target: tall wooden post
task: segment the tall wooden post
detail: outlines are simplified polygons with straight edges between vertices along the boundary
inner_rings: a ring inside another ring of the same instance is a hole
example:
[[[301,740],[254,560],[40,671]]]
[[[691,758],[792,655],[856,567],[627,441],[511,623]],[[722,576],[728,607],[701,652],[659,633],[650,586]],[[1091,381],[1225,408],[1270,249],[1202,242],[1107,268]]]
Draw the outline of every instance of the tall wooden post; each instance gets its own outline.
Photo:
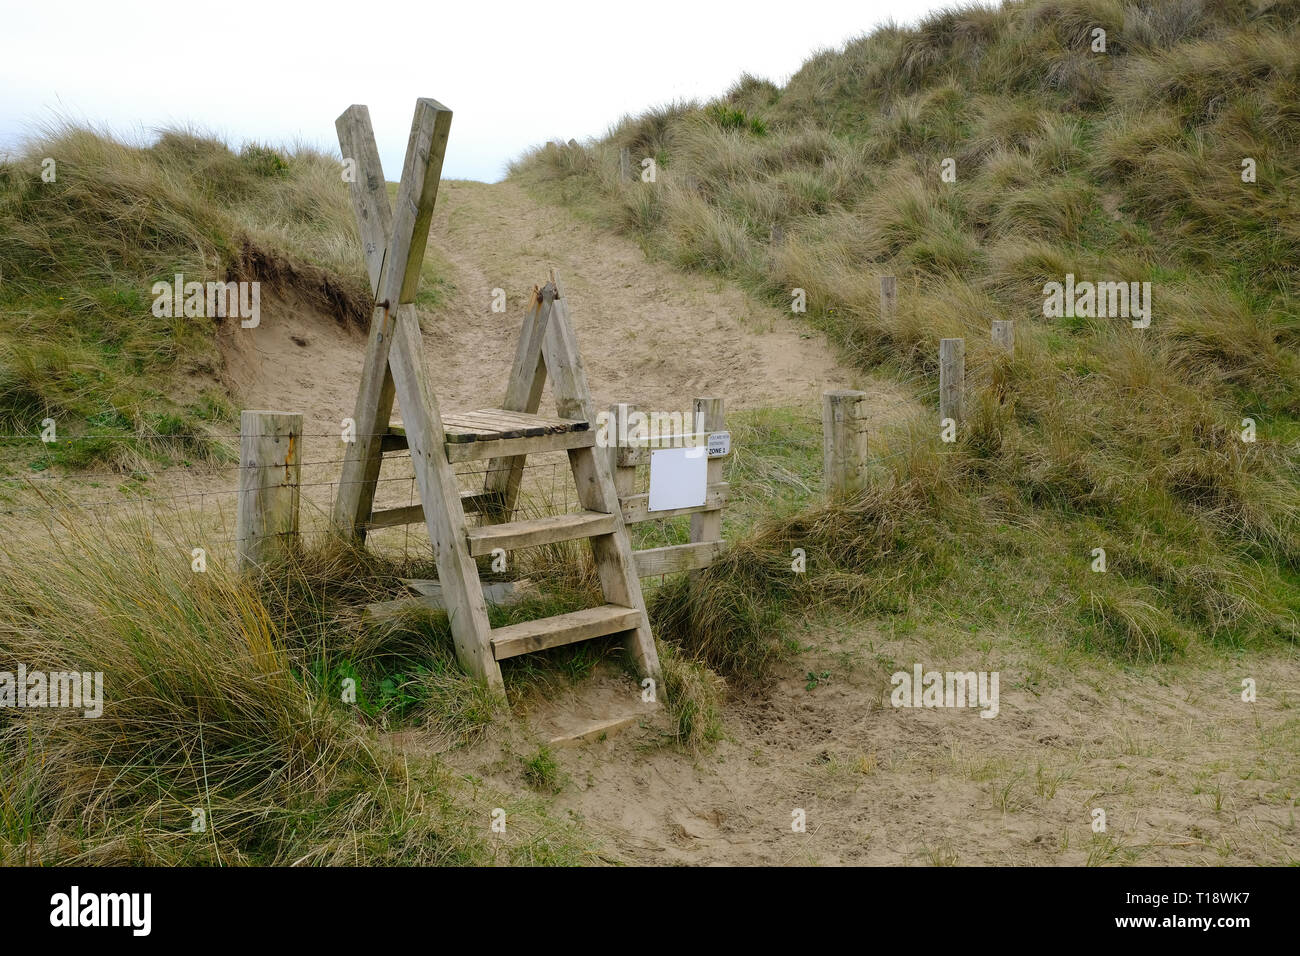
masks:
[[[610,418],[607,436],[608,446],[607,450],[616,491],[620,499],[634,494],[637,465],[645,461],[648,453],[645,449],[628,447],[620,444],[620,436],[618,430],[621,422],[626,422],[638,406],[630,403],[618,403],[610,407],[609,412]]]
[[[1014,322],[1010,320],[992,320],[992,341],[1008,354],[1012,354],[1014,350]]]
[[[964,417],[964,397],[965,375],[964,338],[947,338],[940,341],[940,420],[951,419],[955,422],[961,422]]]
[[[241,570],[250,569],[296,548],[299,527],[300,470],[302,457],[303,416],[299,413],[246,410],[241,413],[240,463],[236,531],[237,567]]]
[[[698,434],[703,433],[697,440],[707,443],[709,433],[725,430],[725,400],[718,397],[696,397],[693,402],[692,417],[692,430]],[[695,543],[717,541],[722,540],[722,512],[720,508],[693,514],[690,520],[690,542]],[[724,475],[724,459],[714,458],[707,461],[707,487],[713,487],[722,482]],[[691,579],[699,578],[700,571],[693,571],[690,575]]]
[[[882,276],[880,282],[880,292],[881,314],[882,320],[891,324],[897,317],[897,280],[895,276]]]
[[[865,403],[868,395],[864,392],[852,390],[828,390],[823,393],[823,439],[825,484],[827,496],[831,498],[851,496],[866,487],[866,465],[868,444]]]

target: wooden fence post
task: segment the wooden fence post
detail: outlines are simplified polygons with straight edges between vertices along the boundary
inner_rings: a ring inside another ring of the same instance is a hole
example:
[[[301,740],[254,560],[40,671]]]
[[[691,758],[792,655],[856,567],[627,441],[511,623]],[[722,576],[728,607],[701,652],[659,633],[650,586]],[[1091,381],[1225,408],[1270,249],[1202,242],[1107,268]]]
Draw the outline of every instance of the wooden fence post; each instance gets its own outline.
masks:
[[[633,448],[621,445],[619,431],[620,423],[627,421],[638,406],[630,403],[619,403],[611,406],[609,410],[610,418],[607,434],[609,460],[617,494],[621,499],[635,493],[636,466],[645,460],[646,450],[642,448]]]
[[[897,311],[897,280],[895,276],[882,276],[880,280],[880,297],[882,322],[891,323],[896,319]]]
[[[827,496],[831,498],[850,496],[866,487],[867,429],[865,415],[867,394],[861,391],[847,390],[828,390],[823,393],[823,438],[825,485]]]
[[[992,320],[992,340],[994,344],[1001,347],[1008,354],[1012,354],[1014,350],[1014,322],[1010,320]]]
[[[244,410],[241,415],[240,463],[237,507],[236,540],[237,568],[248,570],[296,547],[299,528],[299,493],[302,452],[303,416],[299,413],[252,410]]]
[[[703,431],[703,436],[697,439],[707,443],[709,433],[723,431],[725,427],[725,400],[718,397],[696,397],[693,403],[691,428],[697,434]],[[722,540],[722,512],[720,508],[690,515],[690,542],[695,543],[717,541]],[[722,482],[724,477],[724,459],[712,458],[707,461],[707,486],[714,486]],[[700,572],[692,571],[691,579],[697,578]]]
[[[940,420],[951,419],[959,424],[964,418],[964,397],[965,375],[964,338],[947,338],[940,341]]]
[[[633,180],[632,171],[631,156],[629,147],[622,147],[620,150],[620,177],[622,181],[629,182]]]

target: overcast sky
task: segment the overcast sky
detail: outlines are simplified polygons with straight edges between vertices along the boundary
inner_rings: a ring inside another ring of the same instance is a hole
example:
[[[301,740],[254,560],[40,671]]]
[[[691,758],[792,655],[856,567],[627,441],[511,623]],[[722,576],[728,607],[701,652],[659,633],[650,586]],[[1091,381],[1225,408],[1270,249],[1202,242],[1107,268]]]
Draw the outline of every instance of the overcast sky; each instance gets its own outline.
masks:
[[[352,102],[369,105],[387,178],[399,176],[415,98],[430,95],[455,112],[443,176],[497,181],[511,158],[540,141],[599,136],[621,115],[675,99],[706,98],[720,94],[744,71],[783,83],[811,52],[847,41],[890,19],[910,25],[928,11],[953,4],[927,0],[798,0],[713,3],[703,0],[540,0],[534,3],[476,2],[300,2],[229,0],[198,5],[179,0],[62,0],[58,4],[5,0],[0,35],[0,151],[11,149],[40,124],[58,116],[94,123],[137,141],[166,125],[193,126],[238,144],[248,140],[287,144],[299,139],[335,151],[334,119]]]

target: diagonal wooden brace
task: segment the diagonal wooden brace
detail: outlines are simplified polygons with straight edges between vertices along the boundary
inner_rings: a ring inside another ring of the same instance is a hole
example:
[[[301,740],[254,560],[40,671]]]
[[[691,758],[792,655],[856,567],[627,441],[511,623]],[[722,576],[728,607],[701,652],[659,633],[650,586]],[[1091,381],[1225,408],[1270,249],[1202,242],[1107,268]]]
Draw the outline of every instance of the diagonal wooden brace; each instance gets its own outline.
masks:
[[[352,196],[376,301],[355,412],[358,440],[348,449],[335,510],[336,523],[344,532],[361,539],[371,512],[382,455],[382,438],[388,427],[395,397],[401,404],[411,460],[443,590],[458,658],[465,669],[502,693],[502,678],[490,645],[490,626],[478,571],[466,545],[464,517],[456,477],[445,451],[445,434],[438,407],[428,383],[417,316],[412,304],[417,288],[451,120],[451,112],[432,99],[421,99],[417,103],[395,210],[391,210],[368,113],[364,106],[352,106],[336,122],[344,155],[358,162]]]
[[[553,300],[544,297],[541,290],[535,287],[521,329],[515,358],[502,407],[503,409],[534,414],[538,411],[546,379],[543,345]],[[510,520],[516,503],[525,463],[525,455],[490,460],[483,490],[494,497],[495,504],[483,513],[484,523],[497,523]]]

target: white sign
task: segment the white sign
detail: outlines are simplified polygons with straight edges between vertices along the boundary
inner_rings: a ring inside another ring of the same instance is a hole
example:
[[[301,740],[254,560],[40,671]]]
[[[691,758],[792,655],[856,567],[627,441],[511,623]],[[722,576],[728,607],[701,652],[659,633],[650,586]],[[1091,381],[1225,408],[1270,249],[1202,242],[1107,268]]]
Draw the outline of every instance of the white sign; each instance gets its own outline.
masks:
[[[648,511],[659,511],[698,506],[705,504],[707,488],[707,457],[705,447],[653,450],[651,454]]]
[[[707,443],[707,454],[709,458],[723,457],[729,454],[731,449],[731,437],[728,431],[709,433]]]

